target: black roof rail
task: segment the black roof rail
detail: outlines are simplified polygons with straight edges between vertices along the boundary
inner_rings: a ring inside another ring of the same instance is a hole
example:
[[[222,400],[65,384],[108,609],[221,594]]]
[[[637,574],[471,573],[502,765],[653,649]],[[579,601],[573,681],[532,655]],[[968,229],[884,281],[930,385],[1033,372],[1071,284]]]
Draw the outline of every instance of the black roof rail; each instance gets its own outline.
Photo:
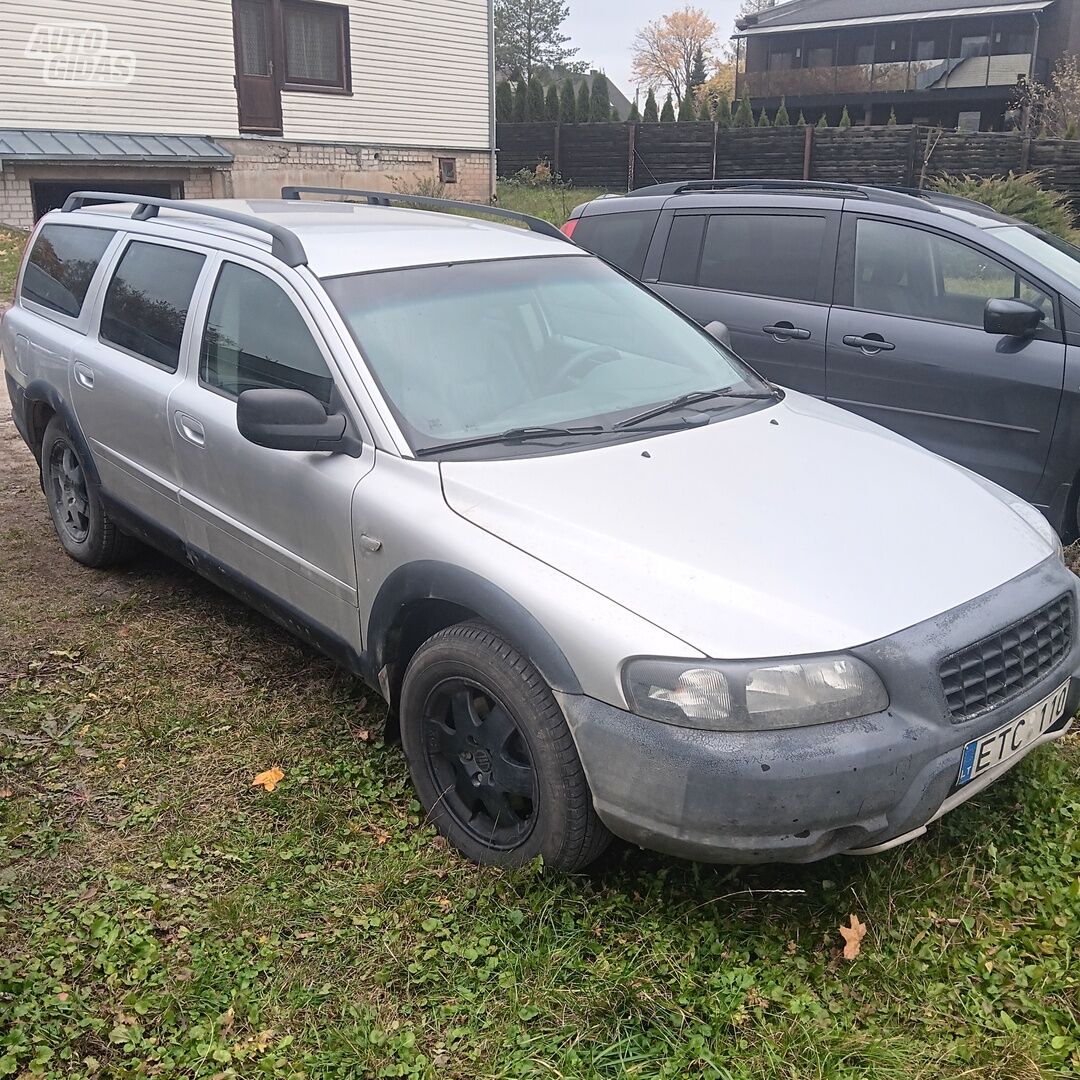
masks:
[[[123,193],[91,191],[76,191],[68,196],[61,210],[66,213],[81,209],[89,201],[124,204],[133,202],[137,206],[131,217],[135,220],[149,220],[157,217],[160,209],[177,210],[243,225],[272,237],[272,254],[286,264],[293,267],[307,264],[307,255],[299,238],[288,228],[252,215],[196,202]]]
[[[667,183],[636,189],[629,195],[675,195],[743,190],[770,191],[811,194],[868,200],[874,199],[887,202],[926,206],[926,201],[904,191],[890,188],[848,183],[806,180],[756,178],[732,179],[701,180]]]
[[[335,195],[365,199],[368,204],[388,207],[396,202],[439,210],[453,210],[466,211],[474,215],[486,215],[522,223],[531,231],[570,243],[574,243],[555,226],[541,218],[491,205],[401,193],[392,193],[357,189],[299,186],[286,186],[281,189],[281,198],[287,200],[300,200],[301,194]]]

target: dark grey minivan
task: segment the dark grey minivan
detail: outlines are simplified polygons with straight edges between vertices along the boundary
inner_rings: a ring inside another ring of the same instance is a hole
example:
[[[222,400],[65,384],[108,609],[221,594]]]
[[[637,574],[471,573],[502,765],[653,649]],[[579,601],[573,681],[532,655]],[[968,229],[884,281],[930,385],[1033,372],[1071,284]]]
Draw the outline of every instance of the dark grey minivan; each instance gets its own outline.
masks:
[[[973,201],[937,194],[838,184],[764,180],[673,183],[640,189],[625,197],[605,197],[577,207],[563,229],[574,240],[640,280],[700,322],[727,324],[735,350],[773,381],[855,411],[997,482],[1042,509],[1062,536],[1077,536],[1080,469],[1080,249]]]

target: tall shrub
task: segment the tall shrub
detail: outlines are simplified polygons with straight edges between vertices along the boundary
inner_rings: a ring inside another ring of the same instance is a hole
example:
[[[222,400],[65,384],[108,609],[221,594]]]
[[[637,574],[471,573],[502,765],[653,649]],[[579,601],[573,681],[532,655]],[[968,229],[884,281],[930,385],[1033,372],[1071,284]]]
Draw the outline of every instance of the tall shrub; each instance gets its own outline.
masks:
[[[771,124],[764,106],[762,106],[757,124],[758,127],[763,128],[767,128],[772,126]]]
[[[651,88],[647,91],[647,95],[642,118],[644,123],[654,123],[659,121],[659,116],[657,103],[654,90]]]
[[[660,122],[675,122],[676,117],[671,94],[669,91],[660,114]]]
[[[590,91],[590,113],[589,118],[592,123],[609,122],[612,118],[612,106],[610,100],[608,82],[604,74],[599,73],[593,76]]]
[[[523,122],[528,119],[527,100],[527,91],[524,82],[519,82],[515,85],[513,107],[513,118],[514,122]]]
[[[560,98],[557,83],[553,81],[547,90],[545,97],[545,119],[550,122],[558,122],[560,115]]]
[[[783,96],[775,117],[774,122],[774,127],[786,127],[790,126],[790,120],[788,112],[786,108],[786,102]]]
[[[1075,241],[1075,222],[1066,196],[1059,192],[1040,187],[1040,174],[1036,172],[1018,174],[1010,172],[1006,177],[984,178],[967,175],[941,177],[932,184],[935,190],[976,200],[1003,214],[1018,218],[1055,235]]]
[[[733,117],[733,127],[748,128],[754,126],[754,121],[751,103],[749,99],[745,94],[740,101]]]
[[[589,122],[591,110],[591,106],[590,91],[588,81],[583,79],[578,89],[577,100],[577,119],[578,123],[585,123]]]
[[[498,84],[495,97],[496,119],[498,123],[508,123],[513,121],[514,102],[513,89],[509,80],[505,80]]]
[[[733,120],[730,101],[726,94],[723,94],[718,98],[715,113],[715,118],[718,125],[722,128],[731,128]]]
[[[692,90],[688,89],[680,103],[677,118],[679,122],[690,122],[697,120],[697,111]]]
[[[559,121],[564,124],[575,124],[577,120],[577,103],[573,80],[568,76],[563,84],[560,96],[560,106]]]
[[[535,77],[528,83],[527,116],[530,121],[544,121],[546,114],[546,105],[543,86],[539,79]]]
[[[850,115],[846,106],[844,106],[838,126],[842,129],[848,129],[852,127],[852,121]]]

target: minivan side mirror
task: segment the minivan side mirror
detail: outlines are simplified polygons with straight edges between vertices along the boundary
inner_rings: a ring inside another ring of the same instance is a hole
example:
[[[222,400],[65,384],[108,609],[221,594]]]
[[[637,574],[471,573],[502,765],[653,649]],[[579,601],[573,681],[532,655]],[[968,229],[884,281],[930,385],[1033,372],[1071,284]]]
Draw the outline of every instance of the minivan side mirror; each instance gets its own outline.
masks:
[[[358,457],[359,440],[347,434],[348,424],[346,416],[341,413],[328,414],[322,403],[311,394],[298,389],[259,388],[242,391],[237,400],[237,427],[242,437],[255,444],[272,449],[317,452],[343,452]]]
[[[726,324],[718,320],[714,320],[707,324],[704,328],[712,337],[727,348],[733,351],[733,347],[730,329]]]
[[[984,329],[986,333],[1021,338],[1027,338],[1033,336],[1043,322],[1043,312],[1033,305],[1022,300],[1010,298],[988,299],[984,311]]]

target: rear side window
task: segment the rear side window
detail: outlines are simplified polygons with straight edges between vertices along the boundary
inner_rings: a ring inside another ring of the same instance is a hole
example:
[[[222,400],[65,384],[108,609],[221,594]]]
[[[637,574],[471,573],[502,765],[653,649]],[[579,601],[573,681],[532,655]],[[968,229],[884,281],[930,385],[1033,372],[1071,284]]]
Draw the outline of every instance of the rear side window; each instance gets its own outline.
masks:
[[[200,380],[232,397],[254,388],[289,388],[307,391],[326,405],[330,404],[333,380],[321,352],[298,309],[283,290],[263,274],[233,263],[226,263],[221,271],[211,303],[203,338],[200,361]]]
[[[124,252],[107,289],[102,310],[100,338],[142,359],[148,360],[173,373],[177,369],[183,332],[192,295],[204,262],[204,256],[194,252],[133,240]]]
[[[635,277],[640,277],[651,238],[659,216],[659,211],[633,211],[585,216],[579,219],[574,231],[574,240],[587,250],[597,255]]]
[[[23,277],[21,298],[75,319],[79,316],[89,287],[103,255],[115,233],[107,229],[62,225],[46,225],[41,230],[30,253]]]
[[[817,298],[827,226],[826,217],[762,214],[717,214],[710,217],[703,247],[698,284],[703,287],[777,298],[811,301]]]
[[[702,215],[678,215],[673,220],[667,242],[660,275],[660,281],[673,284],[693,285],[697,284],[703,237],[706,218]]]

